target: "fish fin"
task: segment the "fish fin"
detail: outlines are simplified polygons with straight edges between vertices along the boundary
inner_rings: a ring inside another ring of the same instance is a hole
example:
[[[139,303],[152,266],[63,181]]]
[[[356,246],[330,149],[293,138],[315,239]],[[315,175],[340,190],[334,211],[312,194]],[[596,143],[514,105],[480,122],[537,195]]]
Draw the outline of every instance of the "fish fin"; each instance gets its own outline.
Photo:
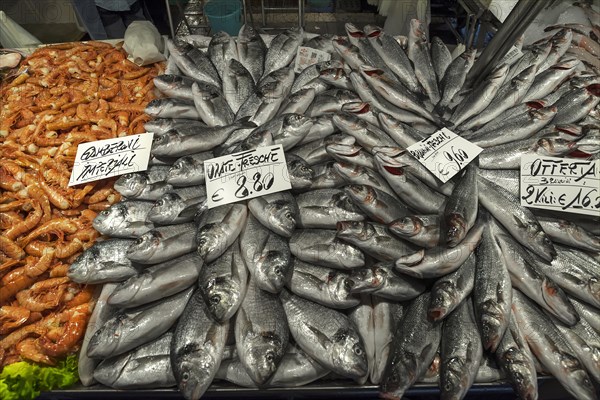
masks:
[[[330,339],[317,328],[307,323],[305,323],[306,327],[316,336],[317,340],[321,346],[325,349],[327,349],[334,343]]]
[[[247,317],[246,313],[243,308],[244,307],[240,307],[238,310],[236,322],[237,325],[238,321],[242,324],[242,332],[243,332],[242,336],[245,336],[246,332],[250,332],[253,331],[253,325],[249,318]]]

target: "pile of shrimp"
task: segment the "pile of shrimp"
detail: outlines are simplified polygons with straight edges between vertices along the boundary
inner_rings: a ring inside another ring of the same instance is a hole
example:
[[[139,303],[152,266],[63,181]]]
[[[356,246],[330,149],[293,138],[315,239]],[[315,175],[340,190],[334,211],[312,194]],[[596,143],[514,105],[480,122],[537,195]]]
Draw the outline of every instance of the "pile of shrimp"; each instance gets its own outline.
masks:
[[[78,144],[144,132],[145,106],[154,96],[153,78],[164,70],[162,64],[140,67],[126,59],[126,54],[121,48],[100,42],[81,42],[42,47],[25,59],[15,78],[0,86],[0,367],[23,360],[52,365],[60,358],[78,350],[93,306],[94,287],[72,283],[66,275],[70,264],[99,237],[91,225],[96,213],[119,201],[121,196],[113,189],[112,179],[67,188]]]

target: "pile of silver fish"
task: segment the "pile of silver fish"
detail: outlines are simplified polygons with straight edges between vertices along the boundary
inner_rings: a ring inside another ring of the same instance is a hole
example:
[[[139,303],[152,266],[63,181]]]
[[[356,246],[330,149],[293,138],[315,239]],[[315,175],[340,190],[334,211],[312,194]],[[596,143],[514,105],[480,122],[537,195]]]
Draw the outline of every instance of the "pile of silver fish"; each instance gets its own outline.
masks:
[[[117,389],[178,386],[186,399],[199,399],[213,381],[222,380],[246,387],[295,387],[321,379],[346,379],[379,385],[382,398],[399,399],[415,382],[439,383],[442,399],[462,399],[474,382],[510,381],[520,399],[537,399],[537,374],[551,374],[577,399],[598,398],[593,382],[600,383],[600,225],[596,218],[524,208],[519,201],[519,159],[526,154],[597,158],[600,151],[600,76],[573,47],[599,48],[598,37],[578,26],[554,27],[546,39],[521,49],[521,58],[498,66],[475,87],[464,81],[477,56],[475,49],[454,56],[437,37],[429,42],[419,21],[413,19],[409,37],[396,39],[377,27],[347,25],[347,36],[309,38],[297,28],[276,35],[268,46],[251,26],[243,26],[236,40],[221,31],[208,40],[208,48],[201,48],[197,36],[170,43],[167,74],[155,78],[155,85],[165,96],[148,104],[147,113],[156,118],[145,126],[155,134],[149,170],[122,176],[114,186],[126,199],[99,214],[93,226],[109,238],[90,247],[69,269],[69,278],[80,283],[106,283],[92,316],[79,362],[82,383],[99,382]],[[214,208],[207,208],[203,162],[210,158],[276,144],[284,147],[292,189]],[[484,148],[478,159],[444,185],[404,149],[444,126]],[[332,58],[294,73],[293,62],[300,45],[329,52]]]

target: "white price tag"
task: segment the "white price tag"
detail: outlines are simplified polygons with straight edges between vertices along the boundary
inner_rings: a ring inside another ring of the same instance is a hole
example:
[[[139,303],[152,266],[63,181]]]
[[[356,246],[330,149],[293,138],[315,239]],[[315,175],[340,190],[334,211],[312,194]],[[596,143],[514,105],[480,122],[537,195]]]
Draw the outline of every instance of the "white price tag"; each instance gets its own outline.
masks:
[[[478,146],[455,134],[447,128],[443,128],[427,138],[407,148],[412,155],[441,181],[445,183],[460,171],[476,157],[483,149]]]
[[[72,186],[103,179],[128,173],[143,171],[147,169],[149,160],[153,137],[153,132],[78,144],[75,161],[68,186]]]
[[[505,63],[510,66],[511,65],[515,63],[518,59],[522,57],[523,54],[521,50],[514,46],[513,45],[510,49],[501,60],[500,59],[499,65]]]
[[[329,61],[332,55],[327,52],[312,48],[308,47],[300,46],[297,51],[295,62],[294,72],[298,73],[302,72],[305,68],[320,62]]]
[[[218,206],[277,192],[291,189],[291,184],[282,145],[274,145],[214,158],[204,161],[204,166],[208,208],[212,208]]]
[[[520,184],[521,206],[596,216],[600,216],[600,160],[567,159],[554,157],[542,157],[534,155],[526,155],[521,158],[521,180]]]

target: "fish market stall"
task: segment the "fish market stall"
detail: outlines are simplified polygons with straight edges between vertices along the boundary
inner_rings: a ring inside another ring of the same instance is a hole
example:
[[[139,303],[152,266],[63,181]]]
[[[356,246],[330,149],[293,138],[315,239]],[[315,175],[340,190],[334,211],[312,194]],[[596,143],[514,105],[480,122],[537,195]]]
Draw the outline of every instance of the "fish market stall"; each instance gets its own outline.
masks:
[[[210,37],[192,35],[167,41],[167,65],[130,66],[119,49],[91,43],[41,49],[25,61],[29,67],[3,89],[9,105],[2,110],[2,223],[3,285],[12,276],[21,279],[0,297],[3,306],[28,310],[27,319],[3,322],[0,342],[3,360],[51,361],[78,348],[78,385],[41,394],[41,398],[218,398],[365,397],[519,398],[597,398],[600,379],[600,176],[600,70],[592,60],[600,54],[595,9],[580,3],[591,24],[551,26],[544,38],[526,46],[518,38],[528,25],[511,14],[505,21],[513,32],[500,31],[487,49],[453,53],[441,39],[427,37],[427,27],[413,19],[409,37],[392,37],[376,26],[347,23],[345,36],[306,35],[301,28],[288,29],[267,40],[248,24],[234,37],[221,31]],[[152,134],[152,143],[129,151],[145,151],[148,167],[107,180],[69,187],[70,163],[80,169],[78,144],[122,134]],[[47,276],[57,282],[43,299],[50,304],[35,322],[22,299],[37,288],[20,287],[22,279]],[[534,4],[525,0],[517,5],[515,16]],[[61,58],[65,52],[90,58]]]

